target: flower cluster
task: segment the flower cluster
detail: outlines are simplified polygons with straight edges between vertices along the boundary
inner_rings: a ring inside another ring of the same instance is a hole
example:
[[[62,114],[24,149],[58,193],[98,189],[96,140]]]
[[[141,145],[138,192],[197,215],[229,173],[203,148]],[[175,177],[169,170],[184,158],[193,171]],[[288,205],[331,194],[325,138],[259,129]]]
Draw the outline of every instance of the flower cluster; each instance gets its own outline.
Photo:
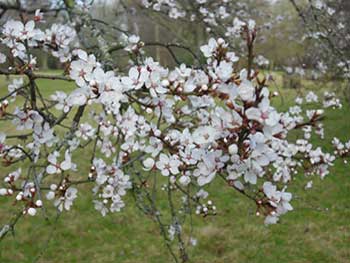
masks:
[[[109,212],[119,212],[125,205],[122,199],[122,197],[126,194],[126,190],[130,189],[131,187],[130,177],[127,175],[115,165],[107,166],[102,159],[95,159],[94,164],[91,169],[90,178],[94,178],[96,182],[96,186],[93,190],[94,194],[98,197],[99,200],[94,200],[95,208],[104,216]]]
[[[104,216],[110,212],[119,212],[125,205],[125,196],[129,193],[133,195],[139,208],[158,223],[167,239],[179,238],[186,228],[181,226],[182,216],[194,212],[203,216],[216,215],[218,208],[212,200],[207,200],[214,181],[221,181],[226,186],[248,198],[257,207],[257,215],[264,215],[266,224],[278,223],[279,217],[293,209],[291,205],[292,194],[286,191],[286,187],[298,174],[326,176],[336,157],[348,157],[349,143],[344,144],[336,139],[332,140],[336,150],[333,155],[311,142],[313,134],[325,138],[322,122],[326,107],[339,108],[341,104],[334,94],[328,93],[322,105],[318,96],[311,91],[303,98],[296,98],[296,104],[281,112],[273,106],[272,99],[275,95],[268,89],[268,79],[259,77],[259,72],[250,66],[246,69],[240,66],[240,57],[228,49],[230,44],[221,38],[217,39],[212,38],[200,48],[206,61],[199,69],[183,64],[171,69],[165,68],[153,59],[143,56],[142,45],[137,37],[130,37],[126,50],[138,57],[137,63],[130,65],[124,74],[118,73],[96,55],[90,54],[82,48],[71,47],[77,34],[70,26],[55,24],[45,31],[34,28],[43,19],[38,12],[34,19],[23,22],[10,20],[4,25],[1,41],[16,60],[10,68],[12,74],[24,76],[29,80],[15,80],[8,86],[13,107],[7,107],[9,101],[1,100],[0,117],[20,134],[13,135],[0,133],[0,157],[7,166],[29,167],[26,176],[21,176],[21,168],[5,177],[4,186],[0,188],[0,195],[12,197],[16,192],[16,202],[23,201],[22,214],[36,215],[38,208],[52,204],[60,213],[71,209],[78,195],[78,189],[81,184],[93,183],[94,207]],[[48,50],[66,64],[67,76],[40,76],[34,66],[29,47]],[[53,91],[49,98],[43,98],[36,80],[40,77],[72,81],[76,87],[70,92]],[[236,20],[232,32],[240,31],[245,33],[249,45],[253,44],[256,33],[255,23]],[[162,224],[162,208],[158,207],[156,200],[159,188],[164,189],[171,217],[169,224]],[[178,16],[175,1],[142,2],[156,9],[164,3],[171,7],[174,16]],[[227,18],[227,12],[222,7],[219,11],[222,17]],[[299,130],[302,134],[296,139],[290,135]],[[208,14],[206,23],[214,23]],[[207,1],[197,0],[199,6]],[[81,156],[86,158],[81,166]],[[43,202],[41,195],[47,196]]]
[[[74,42],[76,38],[76,31],[67,25],[53,24],[51,28],[43,31],[35,26],[43,20],[43,15],[39,13],[32,18],[33,20],[22,21],[10,20],[6,22],[3,26],[1,43],[10,48],[13,57],[17,57],[27,62],[29,67],[35,67],[36,63],[36,59],[30,54],[28,54],[28,48],[37,47],[42,47],[51,51],[52,55],[60,59],[61,63],[67,61],[71,55],[71,46]],[[31,59],[28,61],[28,56]]]
[[[293,210],[293,208],[290,204],[289,201],[290,202],[292,198],[292,194],[287,192],[286,193],[284,188],[282,191],[278,191],[276,186],[274,185],[270,182],[265,182],[263,185],[263,191],[267,199],[268,200],[264,202],[267,202],[269,206],[268,213],[268,214],[265,219],[265,223],[268,224],[273,224],[277,222],[278,220],[278,216],[284,214],[289,211]],[[262,204],[263,201],[259,200],[257,203]]]
[[[338,138],[334,138],[332,141],[333,146],[335,150],[334,149],[334,154],[343,158],[344,158],[344,162],[347,163],[346,157],[349,157],[350,155],[350,141],[344,143],[339,140]]]

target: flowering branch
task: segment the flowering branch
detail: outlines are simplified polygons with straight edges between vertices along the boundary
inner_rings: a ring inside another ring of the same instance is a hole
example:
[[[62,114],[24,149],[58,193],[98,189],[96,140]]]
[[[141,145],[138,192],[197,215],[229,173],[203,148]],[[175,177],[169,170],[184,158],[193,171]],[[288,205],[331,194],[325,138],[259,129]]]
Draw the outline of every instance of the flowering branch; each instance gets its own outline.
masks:
[[[93,206],[103,215],[122,211],[126,203],[125,195],[132,194],[137,207],[157,224],[166,246],[175,262],[189,262],[189,245],[196,245],[196,240],[193,236],[193,217],[200,214],[204,217],[217,215],[217,208],[213,201],[207,199],[213,189],[209,187],[219,177],[229,186],[256,205],[256,215],[264,218],[265,224],[276,224],[281,216],[292,210],[292,193],[287,192],[287,186],[300,174],[325,177],[336,158],[348,159],[350,144],[333,138],[334,152],[328,153],[311,143],[311,133],[324,138],[323,124],[325,109],[341,107],[340,100],[330,93],[325,94],[322,105],[318,96],[312,91],[303,98],[296,98],[296,104],[281,112],[272,105],[274,95],[269,89],[269,79],[261,76],[256,68],[254,46],[258,31],[254,21],[235,20],[234,25],[226,28],[223,21],[215,21],[200,8],[200,14],[205,24],[224,29],[229,36],[241,36],[246,41],[247,55],[232,51],[230,43],[222,38],[212,38],[200,48],[202,58],[193,49],[181,44],[153,42],[144,43],[137,36],[123,32],[127,37],[127,42],[116,45],[97,29],[96,24],[106,26],[110,24],[95,19],[84,11],[87,7],[65,1],[65,10],[70,17],[67,25],[54,24],[44,30],[37,25],[44,20],[41,11],[21,16],[21,21],[10,20],[5,23],[0,34],[0,42],[8,56],[0,53],[0,74],[15,77],[8,86],[8,94],[0,99],[0,120],[10,129],[19,131],[19,135],[0,132],[0,159],[12,171],[5,176],[0,188],[0,198],[15,198],[15,206],[20,206],[20,213],[0,230],[0,240],[13,230],[20,217],[35,216],[39,210],[48,218],[48,212],[53,206],[60,214],[71,210],[80,191],[86,190],[84,184],[92,184]],[[60,75],[39,73],[33,50],[49,53],[61,62],[66,74]],[[146,55],[145,46],[160,46],[167,49],[178,65],[173,69],[166,68]],[[55,86],[55,80],[74,82],[74,87],[67,93],[58,88],[47,97],[40,86],[40,79],[46,79]],[[112,52],[122,50],[130,54],[130,64],[124,69],[119,69],[112,59]],[[193,65],[185,65],[175,56],[174,47],[193,55]],[[82,28],[94,34],[98,40],[92,45]],[[186,7],[185,2],[169,13],[176,16]],[[88,157],[87,167],[76,165],[76,159]],[[290,134],[299,129],[304,135],[298,139]],[[162,200],[167,200],[167,208],[160,206]],[[305,102],[315,106],[304,109]],[[190,232],[185,226],[189,216]],[[212,0],[208,5],[217,6]]]

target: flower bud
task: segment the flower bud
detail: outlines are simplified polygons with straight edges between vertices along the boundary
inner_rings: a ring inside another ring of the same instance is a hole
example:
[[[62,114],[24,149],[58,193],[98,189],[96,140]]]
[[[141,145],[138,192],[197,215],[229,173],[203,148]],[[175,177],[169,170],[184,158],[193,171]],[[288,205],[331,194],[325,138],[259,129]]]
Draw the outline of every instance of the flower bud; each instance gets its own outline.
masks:
[[[23,199],[23,195],[24,194],[20,193],[16,196],[16,200],[19,201],[21,201]]]
[[[37,211],[36,210],[35,208],[30,207],[27,212],[29,212],[27,213],[31,216],[35,216]]]
[[[225,40],[221,38],[220,37],[217,41],[218,44],[221,45],[225,43]]]
[[[35,203],[36,206],[38,207],[42,207],[43,204],[41,200],[37,200]]]
[[[161,86],[169,86],[170,84],[168,80],[167,79],[163,79],[165,80],[162,80],[161,84],[163,85]]]
[[[238,150],[238,148],[236,144],[231,144],[233,145],[230,145],[228,149],[230,154],[232,155],[237,154]]]
[[[324,112],[324,110],[320,109],[319,108],[316,112],[316,115],[322,115]]]
[[[208,90],[208,86],[204,84],[204,85],[201,86],[201,89],[204,91]]]
[[[148,158],[143,161],[144,170],[148,171],[152,169],[154,165],[155,162],[154,161],[152,158]]]
[[[161,131],[160,130],[156,130],[154,133],[154,135],[159,137],[161,135]]]

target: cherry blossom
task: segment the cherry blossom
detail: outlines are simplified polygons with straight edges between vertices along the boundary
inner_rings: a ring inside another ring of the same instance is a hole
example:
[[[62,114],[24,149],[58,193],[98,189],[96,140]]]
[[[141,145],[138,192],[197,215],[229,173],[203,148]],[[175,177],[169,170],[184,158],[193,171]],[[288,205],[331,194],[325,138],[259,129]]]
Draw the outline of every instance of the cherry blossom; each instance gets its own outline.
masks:
[[[160,170],[162,175],[164,176],[168,176],[171,174],[175,175],[179,173],[179,167],[181,164],[181,163],[175,156],[171,156],[169,157],[168,155],[161,153],[159,157],[159,159],[156,163],[156,167]]]
[[[163,11],[173,18],[188,18],[192,21],[202,20],[210,34],[222,21],[227,22],[220,38],[211,38],[200,49],[202,58],[190,65],[179,62],[175,67],[167,68],[148,56],[140,37],[126,34],[123,41],[113,48],[112,43],[93,27],[93,21],[83,12],[90,6],[80,2],[70,14],[71,18],[66,24],[53,24],[49,26],[44,23],[42,9],[22,21],[8,20],[3,26],[0,40],[11,60],[0,53],[0,64],[6,62],[7,68],[0,72],[17,76],[8,86],[8,95],[0,103],[0,119],[5,123],[0,134],[0,157],[3,163],[12,169],[1,184],[0,191],[1,198],[13,199],[20,208],[21,216],[39,216],[41,209],[51,206],[61,213],[70,211],[80,191],[87,191],[81,184],[92,184],[93,206],[103,217],[109,213],[120,212],[133,201],[140,210],[159,224],[167,242],[176,242],[185,251],[182,235],[187,231],[185,216],[200,215],[204,217],[219,214],[220,207],[210,195],[213,190],[219,192],[222,187],[228,187],[250,200],[267,224],[278,223],[281,216],[292,210],[292,194],[285,189],[297,177],[307,176],[306,190],[310,188],[315,176],[323,178],[329,174],[336,158],[342,158],[345,163],[350,155],[350,142],[332,138],[333,152],[313,143],[313,135],[327,139],[322,121],[327,112],[340,109],[342,100],[329,92],[320,97],[314,92],[295,98],[295,104],[283,111],[274,106],[273,100],[276,93],[269,90],[270,78],[259,75],[259,66],[267,66],[268,62],[262,55],[255,57],[251,52],[246,60],[244,53],[231,45],[231,40],[241,36],[251,50],[258,32],[256,23],[252,20],[237,17],[231,13],[232,4],[225,0],[212,13],[208,5],[210,1],[197,0],[198,13],[185,10],[175,0],[145,1],[141,4],[156,11]],[[32,50],[47,52],[57,58],[66,70],[62,75],[41,75]],[[70,90],[54,90],[43,99],[38,82],[40,78],[51,80],[69,81],[75,86]],[[115,49],[126,52],[130,59],[125,69],[117,68],[110,53]],[[95,34],[96,47],[87,47],[80,28]],[[158,204],[167,201],[169,216],[163,216],[163,209]],[[302,68],[292,68],[293,73],[306,74]],[[86,157],[83,165],[77,165],[82,154]],[[7,128],[16,130],[16,134],[6,134]],[[197,241],[190,233],[191,242],[194,246]],[[300,130],[300,138],[293,135],[295,130]],[[167,198],[158,202],[159,195]],[[81,14],[77,20],[75,12]]]
[[[64,195],[55,200],[54,204],[57,208],[58,210],[62,212],[64,210],[62,209],[69,211],[74,201],[77,197],[77,193],[78,191],[77,189],[73,187],[69,187],[65,192]]]
[[[71,162],[71,155],[69,151],[67,150],[65,153],[65,160],[60,163],[58,162],[57,157],[59,157],[59,153],[57,152],[55,152],[49,155],[48,158],[49,165],[47,166],[46,171],[49,174],[58,174],[62,172],[62,171],[66,171],[72,169],[74,170],[75,168],[75,164]]]

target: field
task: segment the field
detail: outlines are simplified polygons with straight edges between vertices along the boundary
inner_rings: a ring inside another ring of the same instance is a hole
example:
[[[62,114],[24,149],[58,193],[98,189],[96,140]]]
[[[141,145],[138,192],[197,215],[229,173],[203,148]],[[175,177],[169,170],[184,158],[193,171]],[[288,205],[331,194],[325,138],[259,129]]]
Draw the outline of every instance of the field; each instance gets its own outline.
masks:
[[[254,204],[239,194],[222,185],[211,185],[211,199],[215,201],[218,208],[218,216],[205,218],[199,217],[195,218],[195,236],[198,240],[198,244],[190,248],[191,262],[207,263],[258,262],[318,263],[325,262],[350,262],[350,166],[338,161],[324,181],[316,177],[312,178],[314,185],[312,189],[305,190],[304,186],[309,179],[300,174],[289,189],[294,195],[292,203],[295,210],[282,217],[280,224],[267,227],[263,224],[263,219],[256,216]],[[97,263],[110,262],[136,263],[141,262],[171,262],[168,252],[160,236],[157,226],[134,206],[132,197],[127,198],[127,206],[121,213],[111,214],[103,217],[94,209],[89,185],[84,187],[85,191],[80,191],[78,198],[70,212],[62,214],[56,222],[54,210],[49,211],[52,220],[48,222],[40,215],[34,218],[25,217],[17,225],[13,236],[9,235],[0,244],[0,263],[25,262],[93,262]],[[325,130],[326,140],[314,139],[315,143],[330,150],[330,139],[336,136],[343,140],[350,137],[350,108],[346,102],[341,110],[326,110]],[[0,225],[6,224],[20,207],[10,207],[11,201],[6,198],[0,197]],[[57,86],[53,86],[51,81],[38,81],[40,89],[44,95],[52,94],[57,89],[70,90],[72,85],[59,81],[55,82]],[[280,89],[284,99],[283,104],[278,98],[276,104],[278,108],[284,109],[296,95],[296,91]],[[5,78],[0,78],[0,95],[5,94],[6,87]],[[77,162],[81,164],[88,163],[89,156],[82,154]],[[8,168],[0,168],[0,181],[5,175]],[[10,131],[3,122],[0,122],[1,131]],[[321,84],[315,84],[318,92],[324,88]],[[305,86],[312,86],[304,81]]]

